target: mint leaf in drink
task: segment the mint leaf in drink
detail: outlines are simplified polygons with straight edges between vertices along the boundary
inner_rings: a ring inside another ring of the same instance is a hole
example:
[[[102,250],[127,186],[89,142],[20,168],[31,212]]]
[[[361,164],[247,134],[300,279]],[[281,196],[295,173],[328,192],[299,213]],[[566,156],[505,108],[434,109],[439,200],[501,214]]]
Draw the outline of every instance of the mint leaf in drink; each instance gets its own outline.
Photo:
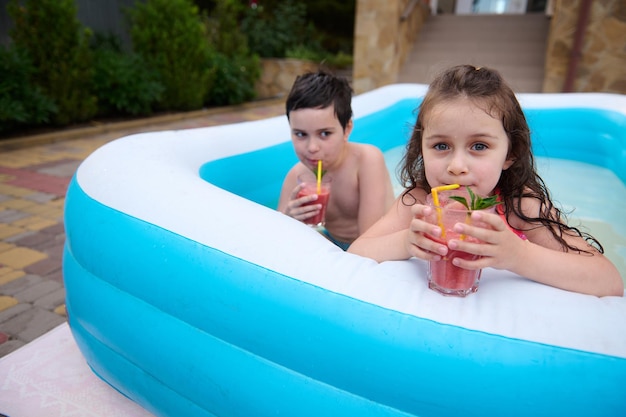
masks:
[[[497,201],[497,197],[496,195],[484,198],[477,195],[472,191],[470,187],[466,187],[467,190],[470,197],[470,202],[468,203],[466,198],[461,196],[450,196],[449,198],[460,203],[470,211],[487,209],[493,206],[501,204],[501,202]]]

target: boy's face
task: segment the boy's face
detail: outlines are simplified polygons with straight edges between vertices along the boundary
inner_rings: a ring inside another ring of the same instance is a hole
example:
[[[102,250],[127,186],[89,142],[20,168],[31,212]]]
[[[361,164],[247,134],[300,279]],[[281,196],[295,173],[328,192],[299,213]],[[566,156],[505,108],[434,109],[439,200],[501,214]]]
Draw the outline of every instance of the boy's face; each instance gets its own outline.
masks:
[[[344,149],[352,128],[352,120],[347,124],[345,132],[334,112],[334,105],[323,108],[307,108],[290,111],[289,120],[291,131],[291,137],[295,152],[301,162],[312,170],[316,170],[318,160],[322,160],[324,170],[331,169],[341,161]]]

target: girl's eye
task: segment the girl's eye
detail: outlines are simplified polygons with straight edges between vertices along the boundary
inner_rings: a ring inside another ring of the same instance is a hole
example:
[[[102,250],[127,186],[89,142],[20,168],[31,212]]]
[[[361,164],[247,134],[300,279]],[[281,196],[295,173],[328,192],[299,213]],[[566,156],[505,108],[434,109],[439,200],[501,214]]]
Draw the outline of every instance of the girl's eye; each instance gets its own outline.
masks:
[[[480,151],[485,150],[489,147],[486,144],[482,143],[477,143],[472,146],[472,150]]]
[[[440,151],[444,151],[449,149],[449,147],[447,144],[443,143],[438,143],[433,146],[434,149]]]

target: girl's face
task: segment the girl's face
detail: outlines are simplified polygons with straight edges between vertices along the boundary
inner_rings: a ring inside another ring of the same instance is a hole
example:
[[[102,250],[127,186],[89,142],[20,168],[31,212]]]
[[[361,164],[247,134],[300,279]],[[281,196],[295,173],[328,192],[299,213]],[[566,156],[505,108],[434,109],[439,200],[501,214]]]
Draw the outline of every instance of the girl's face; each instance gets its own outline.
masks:
[[[345,132],[334,113],[334,108],[332,105],[325,108],[307,108],[290,111],[289,120],[291,131],[291,137],[295,152],[301,162],[311,170],[317,169],[318,160],[322,160],[324,170],[331,170],[334,166],[338,165],[343,157],[345,146],[352,128],[352,120],[347,124]]]
[[[423,123],[422,150],[426,179],[431,187],[453,184],[471,187],[474,192],[482,196],[492,195],[502,172],[512,166],[513,160],[508,159],[509,141],[501,121],[485,112],[476,102],[464,97],[454,99],[436,104],[425,117]]]

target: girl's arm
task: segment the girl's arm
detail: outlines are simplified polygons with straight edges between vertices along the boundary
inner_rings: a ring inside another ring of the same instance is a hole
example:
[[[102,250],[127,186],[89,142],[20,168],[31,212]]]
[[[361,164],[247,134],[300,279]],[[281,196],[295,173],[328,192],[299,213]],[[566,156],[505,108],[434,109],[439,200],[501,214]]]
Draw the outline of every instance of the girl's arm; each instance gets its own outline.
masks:
[[[402,196],[399,196],[392,205],[389,211],[377,222],[350,245],[348,252],[371,258],[379,262],[390,260],[399,260],[408,259],[413,256],[428,260],[438,256],[433,252],[442,247],[426,237],[422,233],[438,234],[438,228],[422,220],[432,209],[426,206],[419,204],[408,206],[402,202]],[[411,194],[415,201],[423,200],[424,194],[414,190]]]
[[[483,241],[479,244],[456,240],[449,243],[450,248],[464,250],[484,257],[475,261],[454,260],[457,266],[470,269],[493,267],[497,269],[505,269],[538,282],[566,290],[598,296],[623,296],[624,290],[623,282],[617,269],[607,258],[592,247],[581,237],[568,234],[562,235],[569,244],[590,252],[565,251],[545,226],[523,224],[517,216],[512,222],[515,227],[524,230],[528,240],[523,240],[513,233],[498,215],[474,212],[472,218],[486,222],[493,230],[477,228],[462,224],[457,225],[457,231],[471,235]],[[525,204],[524,211],[536,203],[529,198]],[[532,211],[537,212],[539,207],[535,207]]]

